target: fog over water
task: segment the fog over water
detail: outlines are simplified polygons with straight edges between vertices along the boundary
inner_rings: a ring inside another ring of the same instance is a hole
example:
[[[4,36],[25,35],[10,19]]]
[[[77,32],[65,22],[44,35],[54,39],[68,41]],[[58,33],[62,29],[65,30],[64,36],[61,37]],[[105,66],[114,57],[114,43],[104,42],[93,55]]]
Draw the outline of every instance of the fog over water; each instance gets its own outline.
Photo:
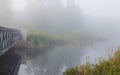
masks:
[[[34,29],[39,30],[43,32],[48,32],[52,34],[62,35],[65,34],[78,33],[96,37],[106,39],[103,41],[91,43],[87,43],[86,45],[77,44],[79,45],[56,47],[50,52],[43,53],[36,58],[36,59],[30,61],[29,60],[27,65],[22,65],[20,70],[19,75],[41,75],[57,75],[61,73],[67,68],[78,65],[79,64],[84,62],[86,56],[90,56],[91,58],[91,62],[94,62],[94,59],[102,56],[107,58],[106,54],[110,54],[108,53],[116,49],[120,44],[120,39],[119,41],[120,35],[120,8],[119,10],[120,5],[120,1],[118,0],[0,0],[0,24],[1,26],[5,26],[13,28],[23,29],[25,30],[33,28]]]

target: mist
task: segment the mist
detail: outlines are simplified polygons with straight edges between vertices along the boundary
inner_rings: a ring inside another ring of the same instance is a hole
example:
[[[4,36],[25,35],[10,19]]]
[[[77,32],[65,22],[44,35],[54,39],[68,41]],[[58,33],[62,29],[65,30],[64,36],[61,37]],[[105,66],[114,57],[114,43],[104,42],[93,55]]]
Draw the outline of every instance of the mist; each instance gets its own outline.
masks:
[[[120,22],[119,21],[120,17],[119,13],[120,13],[119,5],[120,1],[118,0],[112,1],[114,0],[105,0],[107,1],[101,0],[91,0],[93,1],[85,0],[50,0],[52,1],[46,0],[20,0],[22,1],[16,0],[1,0],[0,3],[0,17],[0,22],[1,26],[8,26],[20,28],[26,28],[24,29],[30,28],[34,28],[43,31],[45,31],[53,33],[58,33],[62,34],[67,32],[68,33],[74,32],[76,31],[88,33],[96,36],[105,37],[116,37],[120,36],[119,30],[120,26],[119,27]]]
[[[39,31],[42,32],[46,32],[50,34],[59,35],[66,35],[71,34],[69,35],[76,34],[76,33],[82,37],[81,34],[98,38],[107,39],[107,42],[106,40],[96,44],[97,43],[93,44],[93,43],[88,46],[84,45],[84,46],[80,44],[76,46],[71,46],[56,48],[53,49],[53,51],[44,53],[42,54],[32,62],[27,69],[31,71],[33,71],[33,67],[36,69],[38,66],[37,73],[36,70],[35,71],[36,75],[40,72],[42,73],[44,68],[49,67],[47,68],[52,67],[46,75],[49,73],[52,75],[54,74],[53,71],[58,69],[60,67],[61,69],[65,63],[65,66],[71,67],[75,65],[75,66],[81,63],[81,58],[87,55],[87,51],[89,55],[93,55],[95,51],[97,57],[98,53],[99,54],[97,50],[98,48],[104,50],[102,51],[101,51],[100,55],[106,52],[107,54],[107,51],[103,51],[110,47],[110,51],[113,47],[115,48],[119,46],[120,45],[118,41],[119,41],[120,35],[120,8],[119,10],[120,5],[120,1],[118,0],[0,0],[0,25],[2,26],[24,30],[34,29]],[[34,63],[41,63],[40,65],[44,65],[39,67],[43,68],[38,67],[39,65]],[[70,56],[72,60],[69,59],[68,53],[69,54],[71,54]],[[86,39],[81,42],[79,43],[83,43]],[[55,65],[51,63],[55,62],[56,62]],[[89,54],[90,49],[91,50],[91,54]],[[57,56],[58,57],[53,56],[53,54]],[[74,50],[76,52],[71,52]],[[91,48],[92,49],[94,50],[92,52]],[[73,55],[77,55],[72,57],[72,56]],[[74,36],[72,37],[76,37],[78,36]],[[61,56],[63,53],[63,57]],[[39,71],[39,69],[43,70]],[[53,61],[50,60],[52,59]],[[46,62],[48,63],[43,63]],[[31,67],[30,69],[28,68]],[[62,62],[62,66],[61,65]],[[57,69],[56,68],[57,65]]]
[[[91,0],[93,1],[85,0],[50,0],[52,1],[46,0],[20,0],[22,1],[16,0],[1,0],[0,3],[0,17],[0,22],[1,26],[9,26],[13,27],[29,29],[27,28],[33,28],[37,29],[41,31],[45,31],[53,33],[59,33],[61,34],[75,32],[83,32],[91,34],[96,36],[105,37],[119,37],[120,35],[119,31],[120,25],[119,27],[120,22],[119,21],[120,17],[119,12],[120,14],[120,9],[118,8],[120,5],[119,6],[120,1],[118,0],[112,1],[114,0],[105,0],[107,1],[101,0]]]
[[[86,31],[92,33],[94,35],[105,37],[110,38],[116,38],[120,36],[119,31],[120,33],[119,29],[120,27],[119,23],[120,25],[119,18],[120,20],[120,16],[119,12],[120,14],[119,5],[120,1],[118,0],[96,0],[88,1],[90,0],[85,0],[83,1],[79,1],[79,4],[83,13],[84,13],[84,15],[87,19],[85,21],[86,25],[85,23],[83,30],[84,29],[88,30]]]
[[[79,6],[75,4],[76,3],[72,0],[67,1],[65,2],[58,0],[50,0],[52,1],[46,0],[25,0],[25,5],[23,9],[24,10],[17,10],[13,9],[14,14],[14,18],[15,17],[17,21],[15,22],[19,23],[16,25],[20,25],[27,28],[34,28],[39,30],[42,31],[54,33],[63,34],[67,32],[71,32],[75,30],[76,30],[76,29],[79,25],[80,24],[82,23],[82,17]],[[77,30],[79,30],[78,28]]]

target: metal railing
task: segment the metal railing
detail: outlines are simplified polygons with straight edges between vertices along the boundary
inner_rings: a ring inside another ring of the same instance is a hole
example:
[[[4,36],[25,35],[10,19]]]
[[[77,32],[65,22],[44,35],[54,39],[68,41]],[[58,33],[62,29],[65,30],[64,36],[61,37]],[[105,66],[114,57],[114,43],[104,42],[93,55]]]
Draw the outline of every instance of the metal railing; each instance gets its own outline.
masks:
[[[22,36],[20,30],[8,28],[4,27],[0,27],[0,57],[2,55],[16,44],[22,39]]]

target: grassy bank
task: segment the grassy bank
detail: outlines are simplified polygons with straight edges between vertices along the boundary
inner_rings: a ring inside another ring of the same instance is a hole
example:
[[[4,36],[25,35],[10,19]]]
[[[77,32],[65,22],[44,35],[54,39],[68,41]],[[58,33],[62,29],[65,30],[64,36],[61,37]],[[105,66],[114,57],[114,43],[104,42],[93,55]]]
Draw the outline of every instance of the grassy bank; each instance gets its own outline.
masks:
[[[77,67],[72,68],[67,70],[64,74],[65,75],[120,75],[120,47],[115,53],[113,56],[109,56],[109,59],[105,60],[106,59],[101,59],[100,58],[99,63],[95,64],[92,64],[87,61],[86,64],[77,66]]]
[[[35,30],[28,30],[27,36],[27,40],[31,45],[31,46],[35,48],[36,47],[42,48],[46,48],[51,47],[57,44],[58,40],[56,37],[50,35],[50,34],[42,32]]]

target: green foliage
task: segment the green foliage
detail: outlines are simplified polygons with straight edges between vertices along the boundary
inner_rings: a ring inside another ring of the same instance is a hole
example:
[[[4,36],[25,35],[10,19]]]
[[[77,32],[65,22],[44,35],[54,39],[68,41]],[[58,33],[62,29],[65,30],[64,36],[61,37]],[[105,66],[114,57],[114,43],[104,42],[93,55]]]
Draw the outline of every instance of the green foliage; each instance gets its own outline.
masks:
[[[34,30],[29,30],[27,36],[27,41],[30,42],[35,46],[43,45],[46,46],[50,46],[54,44],[55,44],[56,39],[48,34]]]
[[[113,57],[110,56],[110,58],[108,60],[102,59],[99,60],[99,63],[95,64],[91,64],[87,61],[88,62],[84,65],[81,65],[81,66],[70,69],[65,72],[64,75],[120,75],[120,49],[118,49],[116,53],[115,53]]]

